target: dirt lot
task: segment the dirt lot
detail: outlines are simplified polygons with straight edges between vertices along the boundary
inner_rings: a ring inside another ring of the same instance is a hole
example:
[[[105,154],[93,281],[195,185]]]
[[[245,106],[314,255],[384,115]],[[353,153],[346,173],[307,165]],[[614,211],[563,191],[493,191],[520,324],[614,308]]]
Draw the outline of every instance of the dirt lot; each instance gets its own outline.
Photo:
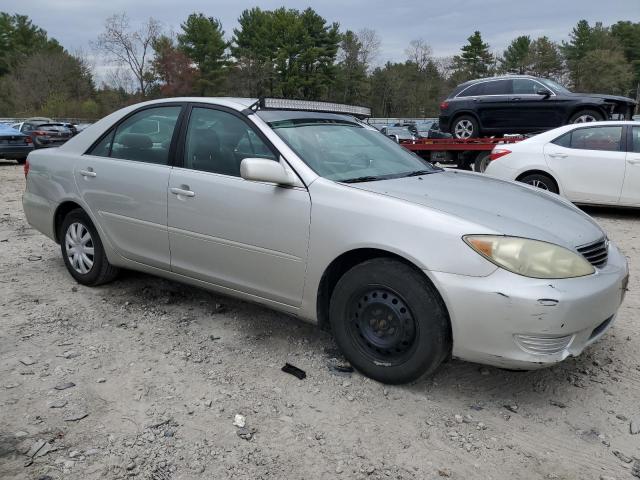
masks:
[[[634,458],[640,458],[640,434],[631,434],[640,421],[640,354],[638,320],[640,309],[640,212],[590,210],[631,260],[630,290],[613,329],[583,355],[551,369],[523,373],[502,371],[456,360],[444,365],[434,377],[407,386],[387,387],[356,374],[340,374],[327,367],[336,363],[331,336],[311,326],[259,307],[142,274],[126,273],[112,284],[94,289],[77,285],[66,271],[57,245],[26,225],[20,203],[24,182],[21,167],[0,160],[0,478],[5,479],[109,479],[133,477],[156,479],[314,479],[319,478],[426,479],[448,477],[456,479],[633,479]],[[279,370],[287,362],[307,371],[303,381]],[[236,413],[246,417],[244,430],[233,425]]]

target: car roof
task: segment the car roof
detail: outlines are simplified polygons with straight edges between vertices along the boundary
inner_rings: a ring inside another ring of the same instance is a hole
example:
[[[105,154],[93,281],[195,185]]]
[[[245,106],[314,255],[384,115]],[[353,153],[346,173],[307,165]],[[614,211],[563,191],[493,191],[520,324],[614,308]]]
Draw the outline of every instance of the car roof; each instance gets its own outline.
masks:
[[[589,127],[602,126],[623,126],[625,125],[640,126],[640,121],[612,120],[608,120],[606,121],[601,121],[566,125],[550,130],[541,133],[530,137],[527,141],[533,142],[537,141],[546,142],[550,139],[554,139],[566,133],[576,129]]]
[[[522,79],[544,80],[544,78],[530,75],[522,74],[511,74],[509,75],[504,75],[489,77],[474,79],[465,82],[458,85],[457,87],[461,87],[471,85],[476,83],[490,81],[499,80]]]

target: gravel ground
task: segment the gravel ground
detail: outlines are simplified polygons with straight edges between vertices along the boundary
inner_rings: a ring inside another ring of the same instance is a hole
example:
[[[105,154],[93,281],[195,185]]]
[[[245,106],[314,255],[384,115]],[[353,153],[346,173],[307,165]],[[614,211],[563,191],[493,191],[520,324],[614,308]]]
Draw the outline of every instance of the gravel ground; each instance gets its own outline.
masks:
[[[387,387],[356,374],[336,372],[328,367],[339,362],[330,336],[317,328],[257,306],[142,274],[128,272],[109,285],[91,289],[76,284],[63,265],[58,246],[26,224],[20,203],[24,184],[21,166],[0,160],[0,478],[5,479],[111,479],[133,477],[149,479],[314,479],[318,478],[423,479],[629,479],[640,475],[640,434],[631,434],[640,429],[640,336],[637,319],[639,309],[640,211],[589,210],[628,256],[632,270],[629,291],[613,329],[581,356],[549,369],[532,372],[509,372],[458,361],[447,362],[433,377],[405,386]],[[286,361],[306,371],[303,381],[280,371]]]

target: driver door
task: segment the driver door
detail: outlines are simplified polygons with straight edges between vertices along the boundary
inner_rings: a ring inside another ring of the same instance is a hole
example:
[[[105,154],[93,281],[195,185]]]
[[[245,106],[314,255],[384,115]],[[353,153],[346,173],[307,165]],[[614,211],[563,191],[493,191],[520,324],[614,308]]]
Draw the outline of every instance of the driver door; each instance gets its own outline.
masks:
[[[278,154],[268,141],[239,114],[219,107],[192,106],[183,142],[181,166],[173,168],[169,179],[168,224],[172,271],[217,285],[291,306],[297,306],[301,303],[305,276],[310,223],[311,201],[306,188],[278,186],[274,184],[248,181],[240,178],[240,162],[245,158],[263,158],[279,161]]]

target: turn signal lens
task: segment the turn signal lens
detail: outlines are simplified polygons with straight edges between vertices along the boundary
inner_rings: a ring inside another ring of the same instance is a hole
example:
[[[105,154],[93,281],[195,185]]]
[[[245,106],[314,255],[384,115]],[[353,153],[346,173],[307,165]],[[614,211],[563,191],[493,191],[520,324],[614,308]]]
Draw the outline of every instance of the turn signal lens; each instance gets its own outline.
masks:
[[[550,279],[559,279],[586,276],[594,273],[595,269],[585,258],[576,252],[560,246],[546,242],[517,237],[485,235],[467,235],[462,238],[475,251],[496,265],[513,273],[533,278]]]

